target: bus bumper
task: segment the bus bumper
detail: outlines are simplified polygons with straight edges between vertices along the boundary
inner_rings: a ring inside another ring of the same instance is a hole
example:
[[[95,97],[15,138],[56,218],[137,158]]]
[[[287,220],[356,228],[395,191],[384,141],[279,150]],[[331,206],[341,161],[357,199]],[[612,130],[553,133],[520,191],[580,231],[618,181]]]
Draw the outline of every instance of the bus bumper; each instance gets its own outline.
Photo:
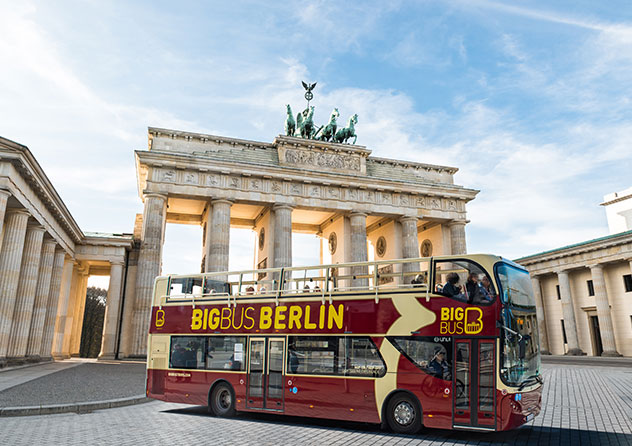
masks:
[[[514,393],[503,395],[499,395],[499,402],[500,413],[498,430],[511,430],[531,421],[541,412],[542,387],[541,385],[537,388],[529,391]]]

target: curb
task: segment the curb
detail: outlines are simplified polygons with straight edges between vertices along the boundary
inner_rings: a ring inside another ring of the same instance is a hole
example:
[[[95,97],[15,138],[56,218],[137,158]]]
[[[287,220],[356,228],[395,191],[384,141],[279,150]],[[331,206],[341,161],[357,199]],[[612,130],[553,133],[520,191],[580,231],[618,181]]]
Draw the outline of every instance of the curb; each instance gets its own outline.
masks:
[[[602,366],[609,367],[632,367],[632,358],[628,357],[606,357],[584,356],[574,356],[552,355],[542,355],[541,360],[543,364],[553,364],[576,365]]]
[[[0,408],[0,417],[11,417],[41,415],[46,415],[64,413],[88,413],[97,410],[127,406],[145,403],[151,401],[151,399],[143,395],[102,401],[90,402],[38,406],[8,407]]]

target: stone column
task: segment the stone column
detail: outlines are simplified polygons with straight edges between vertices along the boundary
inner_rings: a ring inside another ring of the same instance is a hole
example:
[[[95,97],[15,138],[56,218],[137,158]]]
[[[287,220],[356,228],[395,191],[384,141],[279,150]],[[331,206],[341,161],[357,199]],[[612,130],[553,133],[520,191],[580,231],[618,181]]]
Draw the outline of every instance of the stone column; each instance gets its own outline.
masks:
[[[51,275],[50,284],[46,301],[46,313],[43,324],[41,345],[39,354],[42,359],[48,359],[52,357],[52,345],[54,337],[55,325],[57,317],[57,313],[62,280],[65,262],[65,253],[63,249],[59,248],[55,251]]]
[[[56,242],[52,239],[45,239],[43,243],[36,287],[35,289],[33,311],[30,323],[26,352],[26,356],[36,359],[40,357],[40,353],[47,307],[47,302],[49,293],[54,261]]]
[[[449,223],[450,232],[451,238],[451,254],[454,255],[467,254],[465,228],[466,222],[458,220]]]
[[[350,229],[350,240],[351,262],[367,262],[368,260],[367,246],[366,223],[367,214],[358,212],[354,212],[349,215]],[[355,276],[368,274],[368,266],[356,266],[351,268],[351,274]],[[352,287],[368,287],[368,278],[357,278],[352,280]]]
[[[114,359],[116,351],[116,344],[120,311],[121,297],[121,291],[123,275],[123,262],[111,262],[110,279],[108,290],[104,320],[101,352],[98,359]]]
[[[419,246],[417,228],[418,218],[415,216],[404,216],[399,219],[402,230],[402,258],[415,258],[419,257]],[[403,272],[405,273],[415,271],[419,271],[420,266],[419,263],[407,263],[403,265]],[[410,284],[415,278],[414,274],[409,276],[404,276],[404,284]]]
[[[76,271],[74,267],[74,262],[72,258],[68,257],[64,262],[59,298],[56,313],[56,318],[52,350],[52,356],[56,359],[67,359],[69,354],[64,355],[64,339],[68,307],[71,293],[71,288],[72,284],[76,278]]]
[[[617,350],[615,340],[614,331],[609,303],[602,264],[590,265],[595,294],[595,298],[603,351],[602,356],[621,356]]]
[[[26,354],[27,343],[34,303],[43,238],[45,230],[44,227],[37,225],[28,225],[26,233],[22,259],[12,323],[9,338],[8,358],[23,358]]]
[[[287,205],[273,205],[274,217],[274,257],[273,267],[291,267],[292,265],[292,207]]]
[[[0,189],[0,249],[2,245],[2,234],[4,220],[8,198],[12,195],[9,191],[5,189]]]
[[[17,291],[28,219],[29,216],[28,212],[22,209],[11,209],[6,212],[6,225],[4,229],[4,236],[0,256],[0,367],[6,360],[8,345],[9,335],[11,327]]]
[[[147,340],[154,280],[160,273],[162,251],[166,218],[167,195],[150,193],[145,195],[145,200],[142,237],[138,265],[134,309],[133,326],[134,332],[131,356],[138,357],[145,357],[147,353]]]
[[[80,351],[80,344],[83,325],[84,314],[86,301],[87,287],[89,276],[89,269],[88,267],[79,275],[79,282],[77,287],[76,302],[74,306],[74,310],[72,326],[72,333],[70,339],[70,345],[69,352],[71,356],[79,357]]]
[[[583,355],[584,353],[579,347],[578,337],[576,323],[568,273],[568,271],[560,271],[557,273],[560,289],[564,323],[569,350],[566,354],[569,355]]]
[[[229,252],[230,230],[230,217],[232,202],[225,200],[213,200],[211,203],[210,213],[207,224],[206,267],[207,272],[227,271],[229,267]]]
[[[537,319],[541,354],[550,355],[546,323],[540,281],[539,276],[531,276],[532,285],[535,297],[536,311],[536,315]]]

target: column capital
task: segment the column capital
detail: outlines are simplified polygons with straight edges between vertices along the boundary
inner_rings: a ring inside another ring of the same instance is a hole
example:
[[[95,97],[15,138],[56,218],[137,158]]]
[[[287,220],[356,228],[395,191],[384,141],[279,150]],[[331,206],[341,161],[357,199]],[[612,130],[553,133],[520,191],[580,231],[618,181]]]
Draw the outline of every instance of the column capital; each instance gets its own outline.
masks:
[[[403,215],[399,217],[398,216],[398,221],[403,223],[404,222],[409,221],[413,221],[418,222],[419,219],[420,218],[415,215]]]
[[[279,204],[274,204],[271,209],[275,211],[281,209],[286,209],[290,210],[290,211],[294,209],[294,207],[288,204],[284,204],[283,203]]]
[[[569,269],[565,269],[559,268],[552,271],[558,276],[561,275],[568,275],[570,271]]]
[[[604,266],[604,264],[602,263],[591,263],[593,264],[589,264],[585,265],[592,271],[593,270],[603,270]]]
[[[55,239],[51,238],[44,238],[43,241],[43,245],[56,245],[57,243]]]
[[[30,216],[30,214],[28,210],[24,208],[7,208],[6,211],[6,215],[17,214],[22,215],[26,215]]]
[[[470,221],[466,220],[452,220],[447,223],[447,224],[449,227],[456,226],[464,226]]]
[[[357,216],[360,217],[365,217],[365,219],[368,215],[369,214],[359,211],[352,211],[349,215],[349,217],[353,217]]]
[[[234,202],[227,199],[213,199],[209,200],[209,202],[211,205],[220,204],[227,204],[231,206],[235,203]]]
[[[147,198],[160,198],[166,200],[168,199],[168,195],[163,193],[151,192],[147,192],[143,193],[143,201]]]
[[[27,227],[27,231],[40,232],[44,232],[46,231],[45,227],[41,225],[38,223],[34,223],[32,224],[28,224]]]
[[[122,260],[111,260],[109,262],[111,266],[124,266],[125,264],[126,263]]]
[[[8,189],[0,188],[0,197],[4,196],[5,197],[10,197],[12,194]]]

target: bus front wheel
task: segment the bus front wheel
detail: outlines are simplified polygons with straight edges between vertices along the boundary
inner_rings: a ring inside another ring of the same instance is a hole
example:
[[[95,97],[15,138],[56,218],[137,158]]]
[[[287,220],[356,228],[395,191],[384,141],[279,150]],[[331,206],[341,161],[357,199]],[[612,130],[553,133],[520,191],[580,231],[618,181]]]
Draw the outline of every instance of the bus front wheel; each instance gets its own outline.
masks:
[[[227,383],[223,382],[218,384],[213,388],[209,402],[210,409],[213,414],[220,417],[230,417],[235,415],[235,398],[233,388]]]
[[[418,403],[410,396],[405,393],[399,393],[390,398],[387,408],[387,421],[390,428],[396,433],[409,434],[417,433],[422,428],[421,419],[421,411]]]

